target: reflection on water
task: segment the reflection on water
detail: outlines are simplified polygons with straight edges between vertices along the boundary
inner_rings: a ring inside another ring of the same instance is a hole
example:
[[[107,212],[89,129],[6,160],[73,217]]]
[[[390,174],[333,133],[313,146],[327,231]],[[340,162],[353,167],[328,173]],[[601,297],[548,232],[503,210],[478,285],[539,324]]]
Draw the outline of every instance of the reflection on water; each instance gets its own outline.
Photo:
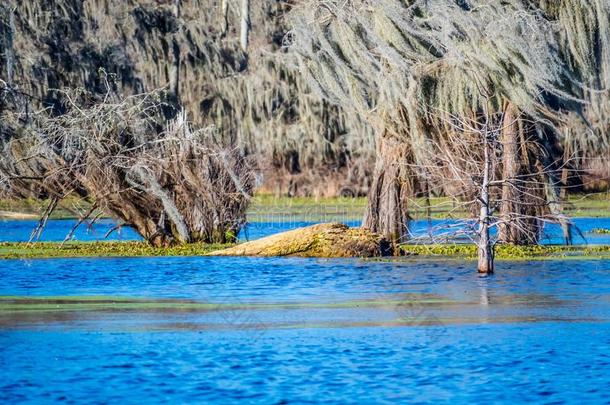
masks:
[[[277,403],[300,402],[481,402],[605,402],[610,379],[610,264],[608,260],[501,262],[494,277],[479,278],[473,271],[473,263],[416,259],[386,262],[351,259],[161,257],[153,258],[108,258],[5,260],[0,263],[0,401],[11,403],[20,401],[133,402],[234,402]]]
[[[0,329],[24,329],[53,327],[74,328],[92,327],[113,330],[132,330],[136,319],[136,328],[150,330],[178,328],[176,329],[290,328],[380,326],[422,326],[427,325],[502,322],[538,322],[552,320],[572,321],[597,320],[593,318],[581,318],[563,310],[575,304],[548,296],[535,295],[490,297],[485,295],[484,302],[459,301],[430,294],[390,294],[382,299],[325,302],[233,303],[213,303],[179,299],[142,299],[123,297],[0,297]],[[490,305],[495,306],[494,311],[484,308]],[[243,322],[248,320],[257,319],[256,323]],[[232,314],[232,319],[227,319],[227,314]]]

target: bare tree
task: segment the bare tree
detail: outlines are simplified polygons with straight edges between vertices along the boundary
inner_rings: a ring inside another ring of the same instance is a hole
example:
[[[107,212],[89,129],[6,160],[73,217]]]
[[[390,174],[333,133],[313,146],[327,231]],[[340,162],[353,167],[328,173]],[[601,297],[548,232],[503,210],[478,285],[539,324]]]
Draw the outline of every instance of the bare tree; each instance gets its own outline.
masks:
[[[71,194],[76,193],[89,200],[95,207],[119,221],[119,225],[131,226],[150,243],[156,246],[193,242],[233,242],[245,222],[245,214],[254,186],[254,175],[250,163],[239,151],[237,146],[228,147],[219,142],[211,129],[194,130],[187,121],[184,111],[168,124],[162,124],[158,94],[154,93],[123,98],[107,94],[104,100],[96,100],[86,93],[63,92],[66,102],[66,114],[55,117],[42,112],[33,117],[32,123],[18,128],[19,133],[3,146],[3,154],[0,160],[0,181],[10,197],[52,197],[52,203],[45,214],[46,220],[59,201]]]
[[[492,274],[494,270],[495,247],[497,243],[512,243],[503,239],[502,230],[507,227],[517,229],[521,234],[538,239],[545,222],[570,224],[566,217],[554,210],[553,205],[560,205],[559,201],[549,199],[547,195],[530,191],[544,189],[557,170],[553,164],[543,165],[541,161],[537,160],[538,171],[524,176],[517,174],[507,177],[502,165],[507,159],[504,155],[513,151],[505,147],[504,136],[507,128],[519,122],[516,117],[504,114],[497,115],[489,114],[476,115],[469,119],[439,113],[439,117],[446,119],[447,135],[446,140],[426,142],[430,155],[435,156],[427,165],[411,164],[410,170],[420,178],[424,178],[432,190],[451,190],[452,211],[447,214],[452,217],[452,212],[459,212],[458,219],[448,220],[421,235],[409,234],[408,243],[470,242],[476,244],[478,253],[477,270],[483,274]],[[506,196],[529,189],[525,198],[516,199],[521,205],[525,200],[531,212],[521,210],[515,200],[509,199],[515,210],[506,210]],[[539,151],[534,156],[545,155],[544,145],[538,144]],[[530,236],[531,228],[530,223],[534,223],[537,235]],[[472,214],[462,220],[464,212]],[[533,141],[528,144],[528,148],[534,148]],[[450,149],[444,142],[451,143]],[[439,207],[427,207],[431,210]]]
[[[479,201],[480,209],[477,240],[478,256],[478,263],[477,268],[479,273],[490,274],[494,273],[494,247],[490,237],[490,221],[491,215],[490,190],[490,178],[492,174],[492,145],[493,139],[488,132],[488,128],[483,128],[483,141],[484,157],[482,162],[483,168],[483,175],[480,184]]]
[[[245,152],[254,159],[264,173],[267,190],[300,195],[336,195],[347,185],[362,195],[368,189],[370,172],[374,164],[375,144],[370,127],[362,120],[323,100],[312,91],[294,66],[285,62],[286,53],[282,46],[283,35],[288,29],[286,15],[297,2],[272,0],[250,1],[249,55],[245,55],[240,44],[240,18],[241,0],[216,0],[180,1],[180,20],[176,20],[176,0],[152,1],[99,0],[93,1],[57,0],[0,1],[0,21],[9,20],[8,2],[15,6],[14,79],[20,90],[31,95],[31,108],[38,109],[55,100],[53,88],[82,88],[104,94],[103,82],[98,77],[99,66],[120,78],[113,84],[125,95],[167,87],[167,118],[173,118],[183,107],[196,127],[215,127],[226,142],[243,146]],[[0,70],[4,70],[5,63],[0,49]],[[179,96],[179,105],[173,106],[173,94]],[[174,40],[179,48],[174,57]]]

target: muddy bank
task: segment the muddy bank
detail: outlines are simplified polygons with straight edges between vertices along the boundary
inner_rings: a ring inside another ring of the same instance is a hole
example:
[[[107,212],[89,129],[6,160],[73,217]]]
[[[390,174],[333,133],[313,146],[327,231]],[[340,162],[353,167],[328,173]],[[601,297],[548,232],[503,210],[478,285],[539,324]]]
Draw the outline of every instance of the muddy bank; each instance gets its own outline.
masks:
[[[0,219],[8,219],[23,220],[38,219],[39,216],[34,214],[18,212],[0,210]]]

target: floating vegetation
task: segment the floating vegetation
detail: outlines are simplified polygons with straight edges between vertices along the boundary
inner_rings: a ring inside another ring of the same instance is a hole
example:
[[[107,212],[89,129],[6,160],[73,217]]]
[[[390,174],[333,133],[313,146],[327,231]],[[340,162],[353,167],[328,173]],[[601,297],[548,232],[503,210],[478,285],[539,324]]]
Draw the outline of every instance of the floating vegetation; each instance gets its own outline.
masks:
[[[211,254],[234,245],[224,244],[206,244],[198,243],[156,248],[142,242],[114,241],[116,242],[38,242],[34,243],[16,242],[0,242],[0,259],[72,258],[83,257],[144,257],[167,256],[202,256]],[[495,258],[508,260],[513,259],[598,258],[610,258],[610,245],[591,246],[537,245],[527,246],[505,245],[497,245]],[[400,246],[401,253],[406,256],[435,257],[445,257],[471,259],[476,258],[476,245],[461,244],[412,245],[406,244]],[[318,257],[312,253],[311,257]]]
[[[590,246],[538,245],[512,245],[508,244],[495,246],[495,259],[523,259],[552,258],[560,258],[564,259],[569,257],[588,258],[606,258],[610,257],[610,245]],[[425,245],[406,245],[401,245],[401,249],[404,254],[408,256],[414,255],[421,256],[440,256],[466,258],[473,259],[477,257],[477,249],[475,245],[467,244],[447,244]]]
[[[231,245],[197,243],[171,246],[172,247],[155,247],[143,242],[69,242],[65,243],[53,242],[38,242],[34,243],[12,242],[0,243],[0,259],[60,258],[81,257],[130,257],[153,256],[199,256]]]
[[[127,310],[140,311],[211,311],[234,310],[269,310],[312,309],[339,309],[362,308],[399,307],[411,305],[434,305],[469,304],[433,295],[421,294],[409,294],[404,296],[381,300],[356,300],[340,302],[318,303],[313,302],[299,303],[218,303],[179,299],[156,299],[114,296],[46,296],[31,297],[11,296],[0,297],[0,312],[31,311],[123,311]]]
[[[495,316],[491,319],[456,313],[462,309],[469,311],[481,305],[481,301],[476,299],[456,299],[434,294],[411,293],[392,295],[383,298],[361,299],[333,302],[224,302],[216,303],[189,299],[153,298],[116,296],[0,296],[0,328],[47,327],[57,324],[85,329],[90,321],[99,327],[99,321],[109,316],[110,323],[102,321],[103,327],[117,328],[122,331],[187,330],[202,330],[324,328],[391,326],[435,326],[488,322],[595,321],[589,318],[524,316]],[[504,295],[490,297],[484,304],[513,307],[559,307],[569,304],[550,295]],[[335,315],[331,321],[327,316],[302,319],[279,314],[283,311],[306,311],[310,314],[322,313]],[[379,319],[362,319],[362,312],[378,311]],[[445,316],[427,315],[423,309],[442,312]],[[222,314],[241,314],[238,316],[227,316]],[[134,318],[133,313],[142,315]]]

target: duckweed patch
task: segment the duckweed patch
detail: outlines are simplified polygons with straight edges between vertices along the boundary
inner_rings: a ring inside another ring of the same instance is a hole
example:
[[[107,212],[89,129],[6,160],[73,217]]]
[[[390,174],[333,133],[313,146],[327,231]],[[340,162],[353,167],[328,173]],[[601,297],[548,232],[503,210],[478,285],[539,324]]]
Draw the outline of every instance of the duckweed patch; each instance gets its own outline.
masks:
[[[0,242],[0,259],[72,258],[83,257],[144,257],[167,256],[201,256],[205,255],[231,252],[222,250],[236,245],[208,244],[190,244],[161,248],[155,248],[143,242],[69,242],[65,243],[55,242],[37,242],[33,243],[13,242]],[[498,245],[496,249],[496,258],[508,260],[512,259],[561,258],[610,258],[610,245],[590,246],[532,246]],[[435,257],[445,257],[469,259],[475,258],[477,254],[476,245],[466,244],[406,245],[400,245],[401,254],[408,256]],[[332,245],[322,244],[326,248],[319,250],[326,253],[319,256],[328,257],[328,250]],[[307,244],[307,250],[312,248],[311,244]],[[308,254],[309,257],[315,257],[315,254]],[[274,252],[281,255],[286,252]]]
[[[540,245],[527,246],[509,245],[497,245],[495,251],[495,258],[508,260],[515,259],[558,258],[578,257],[587,258],[606,258],[610,257],[610,245],[590,246]],[[408,256],[412,255],[423,256],[436,256],[455,257],[473,259],[477,257],[477,247],[472,244],[438,244],[436,245],[401,245],[400,248],[403,254]]]
[[[137,242],[132,242],[43,242],[27,243],[17,242],[0,242],[0,259],[60,258],[81,257],[137,257],[160,256],[196,256],[203,255],[212,251],[228,247],[232,245],[195,243],[161,248],[153,247],[144,242]]]
[[[602,228],[595,228],[590,231],[591,234],[610,234],[610,229]]]

